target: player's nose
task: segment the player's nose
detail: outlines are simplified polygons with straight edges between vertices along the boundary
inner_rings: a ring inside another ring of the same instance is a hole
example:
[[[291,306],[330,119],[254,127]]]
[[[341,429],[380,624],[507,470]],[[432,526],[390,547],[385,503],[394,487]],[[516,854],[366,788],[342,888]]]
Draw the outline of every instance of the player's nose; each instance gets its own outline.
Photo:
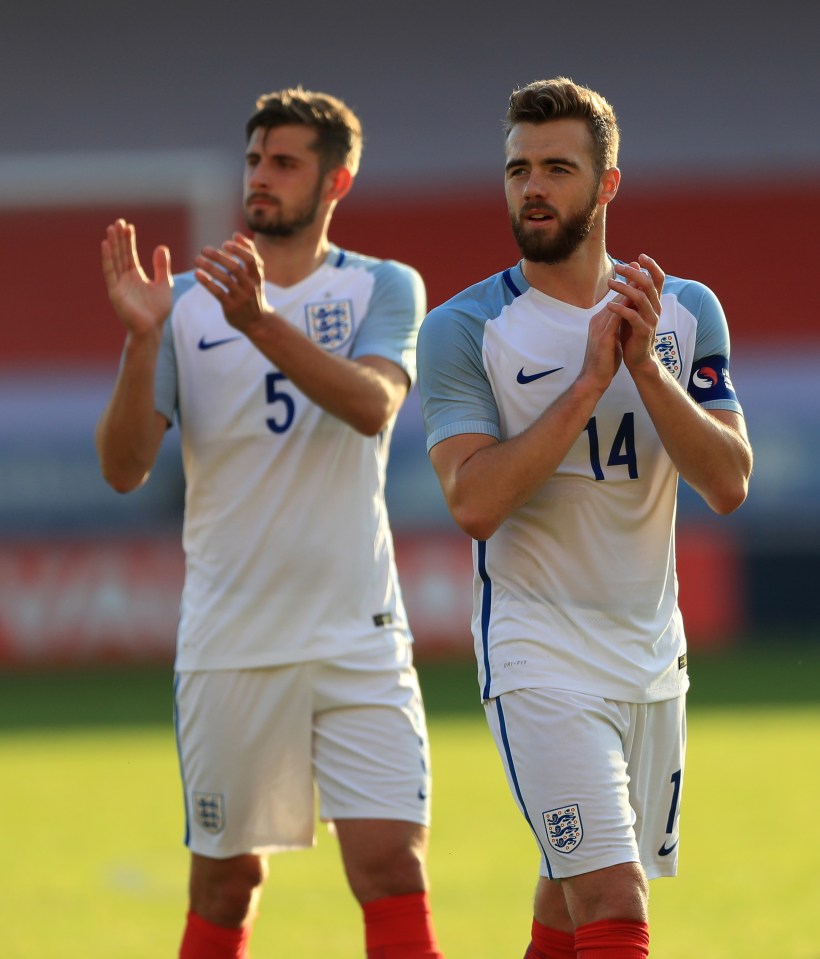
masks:
[[[547,193],[546,181],[544,177],[539,175],[538,171],[533,170],[529,174],[525,183],[523,195],[526,200],[545,197]]]

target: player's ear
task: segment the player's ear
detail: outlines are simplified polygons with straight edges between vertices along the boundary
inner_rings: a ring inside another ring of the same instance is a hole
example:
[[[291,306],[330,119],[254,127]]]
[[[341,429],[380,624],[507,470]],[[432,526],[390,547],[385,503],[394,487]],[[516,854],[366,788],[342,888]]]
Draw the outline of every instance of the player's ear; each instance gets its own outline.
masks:
[[[604,171],[600,181],[598,193],[598,201],[600,205],[606,205],[615,197],[620,183],[620,170],[616,167],[611,167]]]
[[[329,171],[326,175],[326,198],[330,201],[339,201],[348,193],[353,183],[353,176],[350,170],[345,167],[339,167]]]

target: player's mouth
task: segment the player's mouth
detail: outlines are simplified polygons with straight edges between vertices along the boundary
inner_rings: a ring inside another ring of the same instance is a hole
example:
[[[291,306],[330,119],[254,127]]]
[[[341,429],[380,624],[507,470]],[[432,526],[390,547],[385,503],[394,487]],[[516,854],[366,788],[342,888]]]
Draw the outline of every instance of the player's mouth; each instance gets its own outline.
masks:
[[[522,222],[538,224],[549,223],[558,218],[554,210],[548,208],[525,205],[521,211],[521,218]]]
[[[279,204],[275,198],[269,195],[255,193],[250,195],[246,201],[246,207],[257,206],[278,206]]]

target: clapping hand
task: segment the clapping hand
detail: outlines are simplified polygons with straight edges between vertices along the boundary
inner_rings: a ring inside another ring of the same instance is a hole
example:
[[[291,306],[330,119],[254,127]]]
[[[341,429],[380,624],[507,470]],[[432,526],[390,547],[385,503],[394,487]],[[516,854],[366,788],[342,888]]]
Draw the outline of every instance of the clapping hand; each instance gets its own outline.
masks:
[[[233,326],[248,335],[271,310],[266,300],[264,290],[264,266],[253,242],[242,234],[235,233],[232,239],[225,242],[221,248],[205,247],[200,255],[195,258],[197,281],[221,303],[226,320]]]
[[[170,252],[166,246],[158,246],[153,253],[153,279],[149,279],[141,266],[136,247],[136,233],[134,225],[119,219],[107,227],[106,236],[102,243],[102,264],[103,274],[110,300],[117,314],[130,333],[141,334],[160,329],[171,310],[173,281],[171,273]]]

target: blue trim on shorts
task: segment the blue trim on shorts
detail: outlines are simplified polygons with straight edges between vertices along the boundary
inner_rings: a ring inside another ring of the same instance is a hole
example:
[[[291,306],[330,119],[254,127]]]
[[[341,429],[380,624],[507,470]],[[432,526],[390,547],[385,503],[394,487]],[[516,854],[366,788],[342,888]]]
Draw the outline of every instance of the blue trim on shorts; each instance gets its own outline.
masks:
[[[486,569],[486,541],[477,541],[477,561],[478,573],[482,581],[481,634],[485,676],[485,682],[481,697],[486,701],[490,698],[491,673],[490,671],[488,633],[491,611],[492,585]]]
[[[509,769],[514,788],[524,816],[532,831],[541,849],[547,869],[549,880],[554,878],[547,853],[533,824],[528,811],[521,792],[515,770],[506,730],[506,726],[501,701],[502,697],[498,696],[495,700],[500,732]]]
[[[180,674],[175,672],[173,687],[173,717],[174,731],[183,792],[183,801],[185,825],[184,834],[184,845],[188,848],[190,841],[190,824],[187,797],[188,792],[184,774],[179,733],[179,716],[177,695],[180,678]]]

